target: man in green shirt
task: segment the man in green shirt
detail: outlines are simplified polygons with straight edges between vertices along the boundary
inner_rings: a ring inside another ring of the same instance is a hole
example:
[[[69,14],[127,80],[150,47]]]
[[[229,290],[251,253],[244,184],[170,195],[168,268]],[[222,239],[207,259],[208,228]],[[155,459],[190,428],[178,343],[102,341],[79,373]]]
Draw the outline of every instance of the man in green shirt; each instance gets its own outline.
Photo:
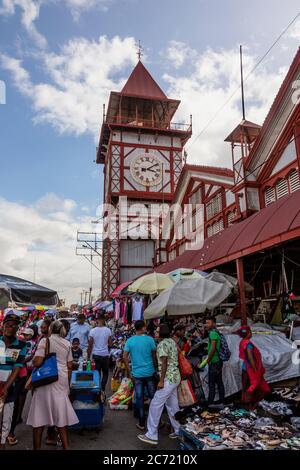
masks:
[[[221,341],[220,335],[216,329],[216,320],[214,316],[210,316],[206,318],[206,328],[208,331],[209,336],[208,347],[208,355],[207,359],[208,369],[208,384],[209,388],[208,403],[209,405],[213,405],[215,397],[215,392],[216,386],[218,387],[219,397],[221,408],[224,404],[225,394],[224,386],[222,378],[222,374],[223,362],[220,357],[220,353]]]

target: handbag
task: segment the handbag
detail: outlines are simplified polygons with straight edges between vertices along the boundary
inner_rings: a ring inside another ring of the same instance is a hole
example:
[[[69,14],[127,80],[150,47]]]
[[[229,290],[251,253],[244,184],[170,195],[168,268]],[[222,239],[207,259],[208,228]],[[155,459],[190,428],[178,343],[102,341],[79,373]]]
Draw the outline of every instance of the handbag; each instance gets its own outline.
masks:
[[[178,352],[178,365],[182,379],[184,379],[192,375],[193,371],[192,365],[182,352],[178,346],[177,344]]]
[[[197,400],[194,392],[190,382],[188,379],[184,379],[186,380],[182,380],[178,387],[178,402],[180,407],[186,407],[192,405],[197,402]]]
[[[31,382],[33,388],[36,388],[50,384],[58,381],[58,371],[56,353],[50,353],[50,341],[49,338],[46,339],[45,356],[42,365],[33,369]]]

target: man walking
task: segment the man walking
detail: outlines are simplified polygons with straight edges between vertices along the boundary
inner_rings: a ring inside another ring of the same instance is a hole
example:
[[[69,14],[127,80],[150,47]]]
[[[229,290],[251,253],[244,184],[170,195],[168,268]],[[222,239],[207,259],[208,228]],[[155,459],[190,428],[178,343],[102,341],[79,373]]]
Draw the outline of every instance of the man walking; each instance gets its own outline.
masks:
[[[90,330],[88,341],[88,349],[87,353],[89,360],[92,355],[95,362],[95,366],[99,373],[101,378],[101,387],[103,392],[105,392],[105,388],[108,380],[109,370],[109,350],[112,346],[112,333],[110,329],[106,327],[105,316],[101,314],[97,318],[97,326]]]
[[[206,328],[208,331],[208,355],[207,359],[208,369],[208,382],[209,387],[208,404],[213,405],[215,397],[215,393],[216,385],[218,388],[220,404],[219,407],[224,407],[225,393],[222,377],[223,362],[220,357],[221,341],[220,335],[216,329],[216,320],[214,316],[209,316],[211,317],[206,318]]]
[[[178,349],[174,340],[170,338],[170,330],[168,324],[161,324],[159,328],[159,344],[157,350],[158,365],[160,378],[156,392],[150,405],[149,414],[147,422],[147,433],[138,435],[138,439],[148,444],[154,445],[158,445],[158,429],[161,416],[165,405],[172,426],[174,431],[168,436],[173,439],[179,438],[179,432],[180,424],[175,420],[175,415],[179,410],[177,390],[181,379],[178,364]]]
[[[91,328],[90,327],[86,322],[86,318],[84,314],[80,313],[77,317],[77,321],[72,324],[66,339],[72,343],[72,342],[74,338],[78,338],[80,342],[81,347],[83,350],[87,350],[88,346],[88,340]]]
[[[145,428],[144,390],[147,389],[148,396],[151,401],[153,397],[156,389],[154,376],[156,367],[156,344],[153,338],[146,334],[146,326],[144,320],[137,320],[135,324],[136,335],[129,338],[125,345],[124,360],[127,370],[133,379],[135,387],[135,409],[137,413],[139,421],[136,425],[138,429],[142,431],[146,429]],[[130,363],[129,358],[131,361],[131,372],[130,369]]]
[[[11,428],[14,407],[15,393],[15,383],[21,368],[23,367],[26,355],[26,343],[17,339],[17,333],[20,320],[18,315],[12,313],[5,316],[3,323],[3,336],[0,336],[0,401],[1,407],[4,402],[2,411],[1,434],[1,443],[0,448],[4,447]]]

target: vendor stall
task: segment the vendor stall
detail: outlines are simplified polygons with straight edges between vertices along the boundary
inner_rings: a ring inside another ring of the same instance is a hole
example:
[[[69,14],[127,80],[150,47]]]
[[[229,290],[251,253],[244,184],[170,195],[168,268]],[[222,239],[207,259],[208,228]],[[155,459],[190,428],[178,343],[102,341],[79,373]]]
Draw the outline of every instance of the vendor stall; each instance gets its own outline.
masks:
[[[53,290],[16,277],[0,274],[0,308],[7,308],[10,302],[13,306],[31,305],[40,304],[44,306],[55,306],[58,304],[59,300],[57,292]]]

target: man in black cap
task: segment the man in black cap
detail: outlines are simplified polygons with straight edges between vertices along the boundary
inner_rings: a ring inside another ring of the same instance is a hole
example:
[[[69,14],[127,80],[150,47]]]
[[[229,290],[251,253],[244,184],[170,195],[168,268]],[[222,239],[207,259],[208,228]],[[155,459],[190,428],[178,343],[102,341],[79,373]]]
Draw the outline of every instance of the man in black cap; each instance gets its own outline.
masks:
[[[26,342],[18,340],[17,333],[20,322],[19,316],[13,313],[8,313],[5,317],[3,323],[3,336],[0,336],[0,407],[2,407],[1,439],[0,448],[3,448],[10,430],[14,406],[14,385],[19,373],[21,367],[23,366],[26,355]]]

